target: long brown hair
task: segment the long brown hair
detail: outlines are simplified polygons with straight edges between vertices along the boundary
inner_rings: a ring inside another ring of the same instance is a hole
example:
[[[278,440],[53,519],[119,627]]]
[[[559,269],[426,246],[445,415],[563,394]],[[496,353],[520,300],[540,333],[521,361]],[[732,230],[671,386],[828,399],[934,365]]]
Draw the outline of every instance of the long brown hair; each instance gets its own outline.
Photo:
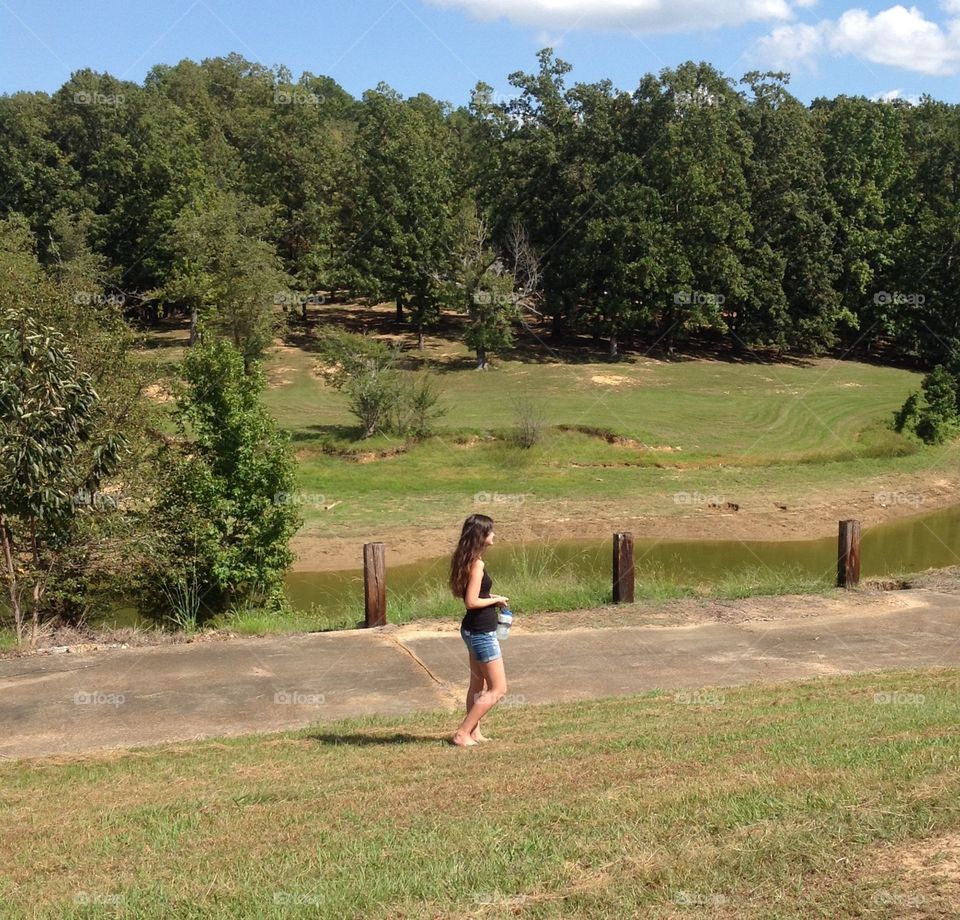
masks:
[[[464,522],[458,544],[452,556],[449,581],[450,589],[455,597],[464,598],[469,580],[472,564],[479,558],[485,544],[486,538],[493,529],[493,520],[484,514],[471,514]]]

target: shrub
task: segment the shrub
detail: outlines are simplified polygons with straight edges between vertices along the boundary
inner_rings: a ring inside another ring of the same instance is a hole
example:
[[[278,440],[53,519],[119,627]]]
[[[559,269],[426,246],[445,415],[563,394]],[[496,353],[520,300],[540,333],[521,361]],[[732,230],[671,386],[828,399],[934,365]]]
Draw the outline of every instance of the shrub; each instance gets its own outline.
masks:
[[[156,615],[159,609],[186,627],[252,597],[266,597],[267,604],[277,610],[283,603],[283,573],[293,559],[288,542],[301,523],[295,504],[279,499],[295,490],[295,463],[287,440],[259,399],[265,383],[257,363],[249,374],[244,372],[244,355],[228,341],[217,341],[191,348],[181,368],[187,387],[178,399],[176,418],[182,436],[192,436],[184,445],[167,447],[157,503],[153,510],[159,542],[145,586],[145,608]]]
[[[396,366],[400,356],[399,346],[391,347],[366,337],[340,330],[328,330],[319,338],[322,361],[332,386],[346,394],[349,401],[349,410],[360,422],[362,439],[384,432],[405,436],[424,437],[430,434],[434,422],[444,411],[437,408],[439,394],[432,379],[426,373],[414,378],[403,375]]]
[[[545,423],[540,407],[526,396],[522,396],[514,402],[514,425],[511,435],[511,440],[520,447],[528,449],[538,443],[541,438]]]
[[[910,394],[894,418],[894,428],[898,431],[913,430],[919,438],[930,444],[943,443],[956,428],[958,422],[957,405],[957,379],[940,364],[922,380],[921,391]]]

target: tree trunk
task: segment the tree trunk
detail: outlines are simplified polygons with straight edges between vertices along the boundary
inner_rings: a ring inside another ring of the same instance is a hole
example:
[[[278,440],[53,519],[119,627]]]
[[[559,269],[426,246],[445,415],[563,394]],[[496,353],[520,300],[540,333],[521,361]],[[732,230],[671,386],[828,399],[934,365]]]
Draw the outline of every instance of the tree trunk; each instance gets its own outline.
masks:
[[[403,295],[397,293],[396,298],[396,323],[399,325],[404,323],[403,302]]]
[[[618,360],[618,339],[616,331],[611,331],[609,339],[609,356],[610,360]]]
[[[31,614],[31,633],[30,648],[35,646],[39,630],[39,612],[41,596],[41,589],[39,575],[35,574],[35,579],[33,587],[33,602]],[[36,521],[31,518],[31,541],[33,561],[35,568],[35,573],[39,573],[40,561],[38,543],[36,533]]]
[[[674,352],[674,347],[676,324],[676,320],[672,312],[667,311],[662,315],[660,325],[660,332],[658,340],[666,353],[671,354]]]
[[[9,579],[9,591],[12,611],[14,616],[15,629],[18,643],[22,641],[23,624],[22,619],[22,613],[17,586],[16,568],[12,552],[12,538],[7,524],[5,515],[0,514],[0,539],[3,545],[4,557]]]
[[[196,306],[192,306],[190,313],[190,327],[189,344],[192,348],[196,344],[198,335],[197,329],[198,321],[198,311]]]
[[[564,339],[566,332],[566,316],[561,312],[556,312],[552,315],[551,338],[556,341]]]

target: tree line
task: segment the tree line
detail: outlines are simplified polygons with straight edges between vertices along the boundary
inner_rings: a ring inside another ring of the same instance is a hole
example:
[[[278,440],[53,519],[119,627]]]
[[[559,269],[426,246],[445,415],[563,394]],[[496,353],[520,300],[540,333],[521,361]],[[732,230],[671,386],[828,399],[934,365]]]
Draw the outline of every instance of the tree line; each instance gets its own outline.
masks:
[[[0,97],[0,216],[26,221],[41,259],[48,262],[65,239],[80,237],[104,262],[104,288],[149,319],[173,309],[218,322],[250,361],[264,352],[276,306],[297,310],[319,291],[393,302],[421,338],[446,308],[468,315],[468,340],[483,367],[488,353],[509,346],[517,320],[545,321],[557,338],[602,337],[614,358],[625,341],[666,350],[705,342],[738,351],[761,347],[814,355],[838,349],[960,370],[957,310],[960,303],[960,107],[925,97],[916,105],[842,96],[805,105],[788,92],[788,74],[751,72],[737,82],[705,63],[687,63],[642,77],[631,93],[606,82],[570,83],[570,66],[545,49],[534,73],[511,74],[512,99],[495,97],[492,87],[478,83],[467,106],[456,108],[423,94],[405,99],[383,83],[356,100],[329,77],[265,67],[237,56],[153,67],[141,85],[91,71],[77,72],[53,95],[26,92]]]

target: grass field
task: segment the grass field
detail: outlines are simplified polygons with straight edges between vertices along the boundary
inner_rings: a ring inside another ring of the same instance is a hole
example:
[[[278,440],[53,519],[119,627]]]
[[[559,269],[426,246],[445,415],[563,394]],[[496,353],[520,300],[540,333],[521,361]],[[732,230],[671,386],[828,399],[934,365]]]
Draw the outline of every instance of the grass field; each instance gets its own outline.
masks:
[[[4,918],[103,917],[569,918],[678,917],[745,918],[948,917],[960,910],[960,671],[904,671],[781,685],[669,693],[546,706],[501,703],[484,725],[495,742],[465,751],[445,745],[454,717],[450,712],[355,720],[275,735],[190,743],[93,756],[0,764],[0,913]]]
[[[458,319],[449,316],[422,353],[392,324],[393,309],[340,306],[316,313],[308,331],[296,326],[268,358],[266,405],[291,436],[298,456],[305,523],[302,534],[312,539],[362,534],[374,528],[443,527],[477,509],[477,494],[499,494],[515,501],[495,509],[500,519],[593,518],[614,507],[624,517],[649,514],[668,521],[691,511],[680,495],[721,496],[748,512],[769,511],[781,503],[793,509],[851,494],[865,484],[929,478],[931,471],[956,472],[951,445],[926,448],[888,429],[889,420],[923,376],[908,370],[826,358],[772,362],[681,356],[666,361],[638,352],[612,364],[604,359],[601,349],[557,349],[540,336],[528,335],[484,373],[474,370],[471,354],[458,338]],[[382,435],[360,441],[344,395],[331,388],[317,369],[316,333],[326,323],[338,323],[403,343],[405,367],[433,372],[444,412],[432,437],[415,444]],[[510,441],[521,396],[544,424],[541,442],[526,450]],[[181,355],[183,330],[156,335],[152,353],[169,364]]]
[[[544,343],[530,342],[497,360],[487,372],[473,371],[469,350],[453,338],[433,336],[426,351],[406,350],[408,366],[433,371],[445,411],[432,438],[412,445],[382,436],[358,442],[344,396],[328,387],[318,373],[309,335],[274,351],[269,362],[267,404],[277,419],[292,434],[300,463],[300,487],[323,501],[305,503],[306,531],[319,537],[358,533],[371,527],[442,526],[476,509],[477,493],[497,493],[522,499],[525,518],[596,513],[597,507],[616,505],[627,516],[640,512],[668,518],[690,511],[676,494],[722,495],[745,509],[774,507],[773,500],[797,507],[829,493],[839,495],[882,477],[922,475],[939,468],[953,468],[948,447],[923,448],[888,429],[887,422],[922,377],[911,371],[829,359],[776,363],[743,363],[711,359],[660,360],[636,354],[614,364],[573,350],[559,353]],[[526,451],[510,442],[520,395],[540,414],[544,428],[541,442]],[[368,322],[372,332],[391,330],[385,311],[345,311],[352,323]],[[501,507],[500,516],[520,517],[515,508]]]

